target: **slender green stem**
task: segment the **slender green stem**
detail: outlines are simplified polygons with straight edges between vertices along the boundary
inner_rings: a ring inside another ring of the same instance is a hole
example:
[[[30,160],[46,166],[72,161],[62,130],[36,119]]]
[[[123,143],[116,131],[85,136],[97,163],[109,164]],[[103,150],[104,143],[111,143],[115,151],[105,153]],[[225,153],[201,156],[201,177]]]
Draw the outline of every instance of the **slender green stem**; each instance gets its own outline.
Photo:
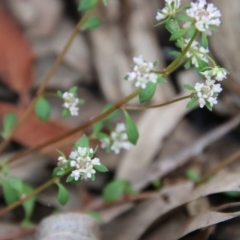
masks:
[[[210,60],[210,61],[213,65],[213,67],[217,67],[217,65],[213,58],[209,56],[209,55],[198,50],[195,50],[193,51],[203,55]]]
[[[0,145],[0,152],[2,152],[7,146],[13,137],[16,132],[19,128],[26,120],[27,119],[34,108],[36,102],[39,96],[42,95],[45,89],[51,78],[54,74],[58,68],[60,64],[64,58],[65,55],[72,43],[75,37],[86,21],[92,13],[93,11],[101,1],[97,0],[97,2],[94,7],[85,13],[75,28],[67,42],[62,51],[48,72],[38,90],[35,96],[25,112],[23,116],[13,129],[10,135],[6,138],[4,140]]]
[[[34,196],[38,194],[46,189],[55,183],[59,181],[59,178],[57,177],[55,177],[46,182],[44,184],[37,188],[29,194],[24,197],[23,197],[17,201],[6,207],[1,209],[0,212],[0,216],[1,216],[15,208],[19,206],[24,202]]]
[[[190,98],[192,96],[190,95],[186,95],[188,96],[181,97],[170,101],[165,103],[153,105],[143,106],[142,105],[136,106],[123,106],[122,109],[131,110],[146,110],[155,108],[159,108],[164,106],[169,105],[176,102],[186,99]]]
[[[183,57],[185,56],[192,44],[198,33],[198,31],[196,30],[193,36],[185,48],[179,56],[165,69],[166,73],[169,74],[174,71],[176,66],[181,62]]]
[[[181,54],[166,68],[165,67],[164,71],[153,70],[152,72],[159,74],[161,74],[168,75],[174,71],[181,65],[182,65],[182,60],[188,51],[192,44],[198,33],[198,31],[196,30],[193,36],[187,45],[183,50]]]

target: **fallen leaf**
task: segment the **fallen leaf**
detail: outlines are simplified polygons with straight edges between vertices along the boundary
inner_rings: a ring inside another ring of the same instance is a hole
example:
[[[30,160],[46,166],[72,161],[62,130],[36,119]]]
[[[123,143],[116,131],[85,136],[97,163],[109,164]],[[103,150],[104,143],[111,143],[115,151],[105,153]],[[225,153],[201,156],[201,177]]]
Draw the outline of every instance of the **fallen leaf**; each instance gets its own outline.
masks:
[[[43,143],[62,134],[67,131],[71,130],[71,127],[62,122],[58,120],[50,120],[46,122],[43,122],[40,120],[32,113],[27,120],[19,129],[14,136],[14,140],[30,148]],[[0,115],[1,119],[6,113],[13,112],[17,115],[19,120],[22,117],[26,109],[23,107],[18,107],[18,108],[13,105],[4,103],[0,103]],[[77,139],[81,136],[81,133],[77,133],[77,134],[63,140],[55,144],[49,145],[45,148],[40,151],[45,153],[52,149],[57,148],[57,146],[66,143],[73,141]],[[71,151],[71,147],[65,147],[60,149],[67,154]],[[50,154],[55,157],[58,156],[58,153],[54,151]]]
[[[28,92],[33,82],[33,66],[34,54],[32,48],[24,37],[20,29],[14,21],[14,20],[6,10],[0,5],[0,61],[0,74],[2,77],[2,79],[10,88],[18,93],[20,97],[20,104],[24,105],[28,104],[29,97]]]
[[[118,217],[109,223],[104,226],[103,231],[104,239],[109,239],[120,240],[122,239],[135,240],[139,239],[142,235],[154,222],[167,213],[185,204],[194,200],[211,194],[229,191],[240,191],[240,176],[238,172],[236,173],[225,172],[220,174],[211,181],[201,186],[194,189],[194,185],[193,182],[186,182],[170,187],[163,188],[159,193],[159,197],[142,203],[138,205],[134,208],[126,213]],[[231,218],[231,215],[220,215],[226,220]],[[187,230],[181,234],[183,235],[186,234]],[[210,213],[209,217],[214,216]],[[191,227],[194,228],[194,225]],[[213,220],[217,218],[213,218]]]

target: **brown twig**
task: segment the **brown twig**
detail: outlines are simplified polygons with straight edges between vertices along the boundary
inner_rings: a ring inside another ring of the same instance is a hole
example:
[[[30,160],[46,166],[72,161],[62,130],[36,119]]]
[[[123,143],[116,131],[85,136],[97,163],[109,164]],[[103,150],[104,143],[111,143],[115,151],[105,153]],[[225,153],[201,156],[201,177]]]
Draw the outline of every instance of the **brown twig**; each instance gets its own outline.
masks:
[[[192,157],[196,156],[202,152],[205,148],[215,141],[220,138],[239,125],[240,121],[240,114],[239,114],[227,122],[216,128],[212,130],[191,144],[187,146],[175,155],[172,157],[158,160],[154,163],[152,165],[149,170],[148,170],[143,174],[139,173],[139,174],[131,183],[135,190],[141,189],[149,183],[155,179],[160,178],[173,171],[178,167],[183,165],[187,163]],[[221,166],[221,170],[225,165],[231,164],[230,160],[235,161],[238,156],[240,157],[240,149],[237,154],[235,153],[228,161],[224,166]],[[213,174],[212,171],[207,177],[211,176]],[[216,172],[214,169],[214,174]]]
[[[192,96],[190,95],[186,95],[188,96],[181,97],[170,101],[165,103],[153,105],[143,106],[142,105],[136,106],[127,106],[129,105],[122,106],[122,109],[131,110],[145,110],[150,109],[157,108],[172,104],[173,103],[186,99],[190,98]]]

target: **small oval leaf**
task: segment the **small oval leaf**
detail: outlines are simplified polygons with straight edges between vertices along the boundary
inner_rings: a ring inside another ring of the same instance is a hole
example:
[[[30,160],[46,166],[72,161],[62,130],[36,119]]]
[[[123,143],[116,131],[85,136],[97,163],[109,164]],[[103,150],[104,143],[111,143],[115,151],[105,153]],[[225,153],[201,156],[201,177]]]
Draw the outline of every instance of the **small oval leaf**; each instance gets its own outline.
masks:
[[[101,20],[100,22],[99,18],[95,17],[92,17],[90,18],[84,23],[83,28],[85,30],[89,29],[93,29],[98,28],[101,24]]]
[[[45,98],[41,96],[37,99],[37,101],[35,105],[35,112],[38,117],[43,121],[45,121],[49,118],[51,111],[50,105],[49,104]]]
[[[94,167],[97,171],[102,172],[106,172],[109,170],[105,167],[107,166],[101,165],[94,165]]]
[[[105,186],[103,192],[103,197],[106,202],[112,202],[117,200],[124,194],[126,185],[126,182],[122,180],[116,180],[112,181]]]
[[[198,102],[198,98],[194,98],[192,99],[188,102],[188,103],[186,107],[189,108],[191,108],[195,106]]]
[[[144,103],[148,101],[154,96],[156,89],[157,84],[155,83],[149,82],[146,86],[146,88],[145,89],[141,89],[140,93],[139,94],[139,99],[140,103]]]
[[[139,137],[139,133],[137,127],[135,123],[128,113],[125,110],[124,112],[126,124],[126,130],[129,142],[130,142],[135,145],[136,145],[137,142]]]
[[[97,2],[97,0],[81,0],[79,5],[78,7],[78,11],[85,11],[91,9]]]
[[[67,202],[69,198],[69,194],[67,190],[62,184],[58,183],[57,182],[58,190],[59,188],[57,199],[58,197],[58,200],[61,205],[65,205]]]

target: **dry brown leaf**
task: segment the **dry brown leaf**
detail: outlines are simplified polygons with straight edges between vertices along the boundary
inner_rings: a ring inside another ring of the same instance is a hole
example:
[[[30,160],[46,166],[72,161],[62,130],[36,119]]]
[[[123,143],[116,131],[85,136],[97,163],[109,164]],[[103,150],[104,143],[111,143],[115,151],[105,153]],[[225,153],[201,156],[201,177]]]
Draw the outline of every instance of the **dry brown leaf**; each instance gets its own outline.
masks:
[[[68,125],[58,120],[50,120],[46,122],[41,121],[34,115],[36,114],[31,114],[28,119],[19,129],[14,136],[14,140],[28,147],[33,147],[44,142],[56,137],[71,129]],[[0,115],[1,119],[6,113],[13,112],[17,115],[19,120],[22,117],[26,109],[24,108],[18,108],[13,105],[8,104],[4,103],[0,103]],[[73,141],[79,138],[82,134],[77,134],[57,143],[58,144],[49,145],[41,151],[46,152],[53,147],[53,149],[57,148],[57,145],[62,144],[69,141]],[[60,149],[68,154],[71,150],[71,147],[65,147]],[[52,155],[57,156],[58,154],[53,151]]]
[[[229,191],[240,191],[240,177],[239,173],[232,173],[226,172],[221,174],[216,177],[210,182],[195,189],[194,188],[194,184],[191,182],[187,182],[170,187],[164,188],[161,190],[158,198],[145,202],[139,205],[130,211],[120,216],[108,224],[104,225],[104,232],[103,232],[107,239],[123,240],[121,239],[135,240],[139,239],[146,230],[158,219],[165,214],[171,211],[176,208],[181,206],[189,202],[204,196],[211,194]]]
[[[172,154],[172,156],[161,158],[161,157],[154,162],[150,168],[146,170],[139,173],[131,182],[134,188],[134,189],[138,190],[143,188],[155,179],[161,178],[172,171],[185,164],[193,157],[198,155],[200,153],[208,146],[213,142],[220,138],[238,126],[240,122],[240,115],[238,115],[233,118],[229,120],[229,121],[210,131],[201,137],[190,143],[181,150],[176,153]]]
[[[17,92],[20,96],[20,103],[26,105],[28,102],[28,92],[33,82],[33,66],[34,54],[32,48],[23,36],[19,28],[14,21],[7,11],[0,5],[0,68],[0,73],[4,82],[12,89]]]

